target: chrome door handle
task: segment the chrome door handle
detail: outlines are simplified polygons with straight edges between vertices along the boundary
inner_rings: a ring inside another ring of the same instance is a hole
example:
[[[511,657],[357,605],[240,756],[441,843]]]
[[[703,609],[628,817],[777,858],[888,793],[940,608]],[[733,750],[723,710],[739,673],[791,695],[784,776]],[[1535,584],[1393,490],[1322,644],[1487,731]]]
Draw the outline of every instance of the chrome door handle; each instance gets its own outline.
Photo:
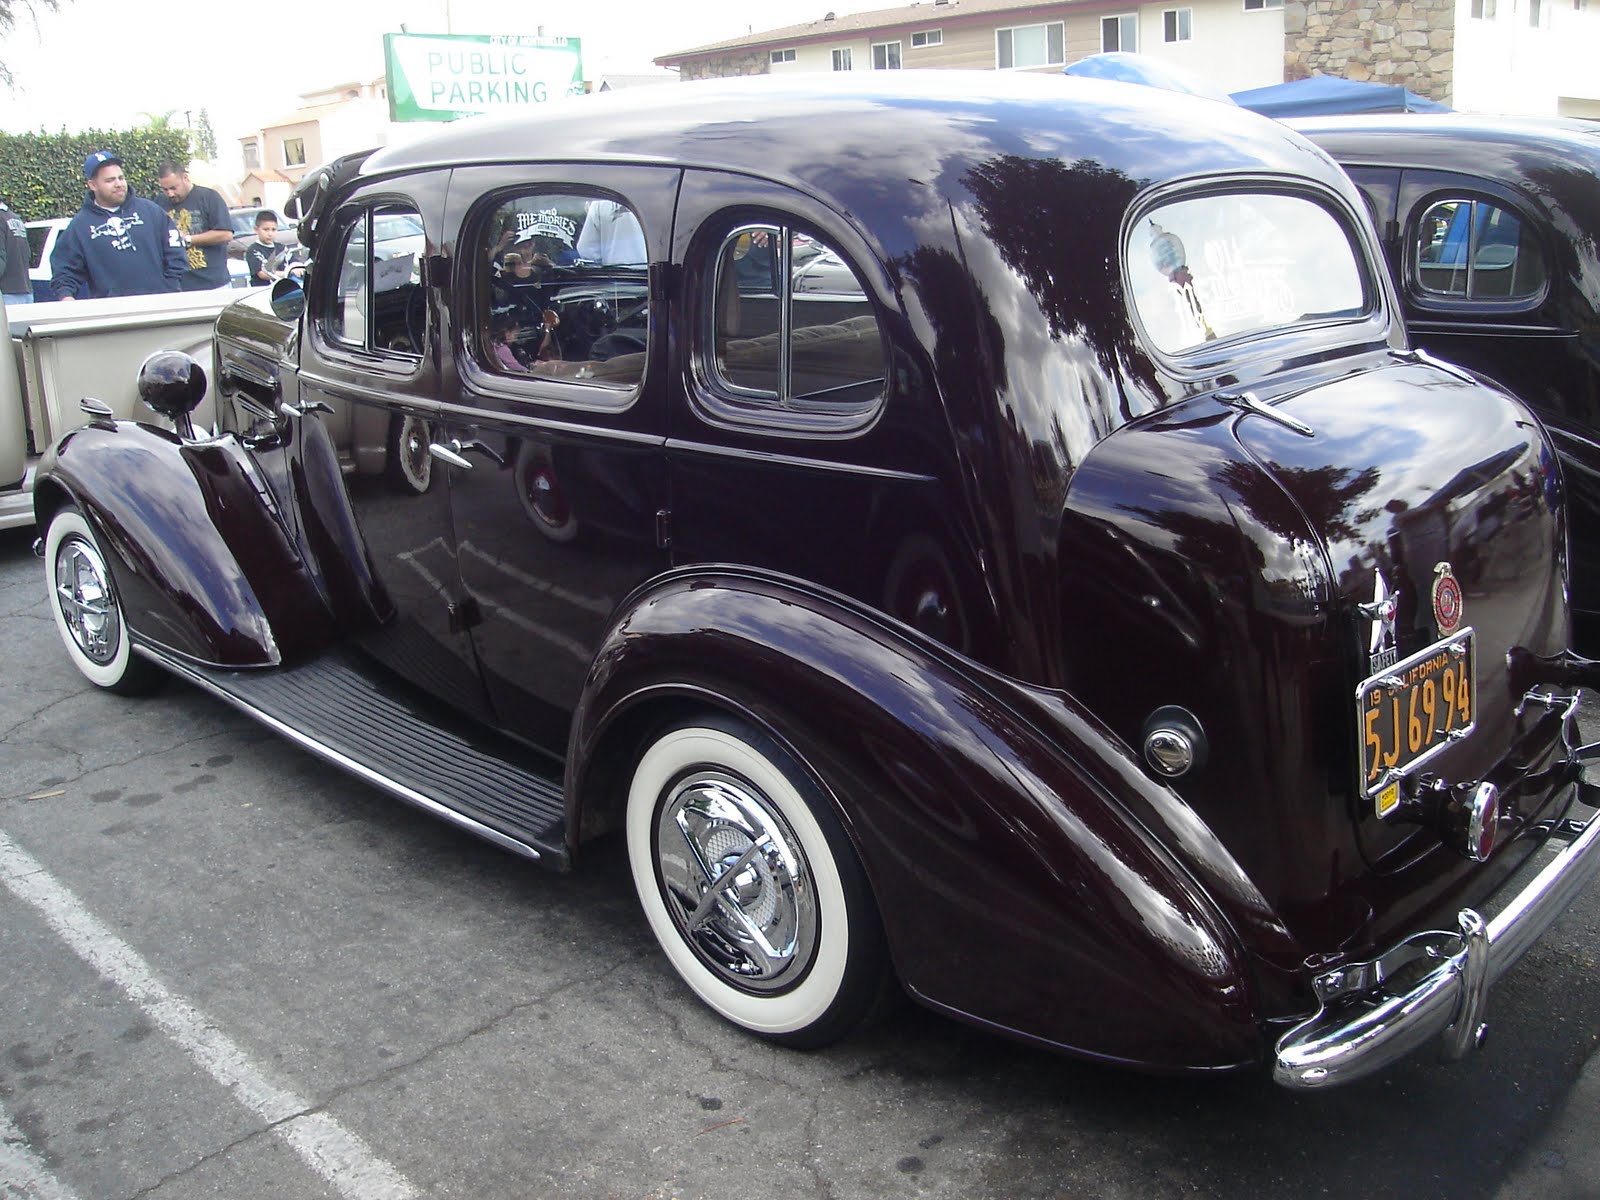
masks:
[[[488,445],[476,439],[452,439],[448,444],[430,443],[429,448],[431,454],[450,465],[463,469],[471,469],[473,464],[464,456],[468,453],[478,453],[490,459],[499,467],[504,468],[506,464],[504,457]]]
[[[291,404],[286,401],[279,404],[279,412],[287,417],[305,416],[314,412],[333,414],[334,410],[330,405],[318,400],[311,400],[299,405]]]

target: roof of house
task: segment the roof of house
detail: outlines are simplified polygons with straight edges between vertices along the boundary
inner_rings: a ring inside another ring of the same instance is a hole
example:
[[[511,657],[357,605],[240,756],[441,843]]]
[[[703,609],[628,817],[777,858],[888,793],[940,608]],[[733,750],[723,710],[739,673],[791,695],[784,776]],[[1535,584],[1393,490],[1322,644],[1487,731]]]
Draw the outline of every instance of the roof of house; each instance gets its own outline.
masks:
[[[1012,11],[1059,7],[1039,0],[921,0],[915,3],[851,14],[828,13],[819,19],[724,40],[657,57],[654,61],[661,64],[728,50],[815,39],[832,38],[899,25],[931,25],[950,18],[984,16]]]

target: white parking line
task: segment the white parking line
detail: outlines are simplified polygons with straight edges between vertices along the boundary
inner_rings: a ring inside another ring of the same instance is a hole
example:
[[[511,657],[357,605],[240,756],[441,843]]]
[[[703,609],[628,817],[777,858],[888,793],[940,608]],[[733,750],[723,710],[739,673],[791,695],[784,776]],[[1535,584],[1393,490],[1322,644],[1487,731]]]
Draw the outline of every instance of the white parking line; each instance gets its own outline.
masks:
[[[41,913],[55,932],[85,961],[121,989],[198,1064],[284,1139],[317,1174],[350,1200],[404,1200],[417,1194],[407,1179],[329,1115],[310,1111],[311,1103],[269,1079],[207,1016],[163,985],[143,959],[94,916],[36,860],[0,831],[0,884]]]
[[[78,1200],[76,1194],[55,1178],[44,1161],[32,1148],[23,1132],[15,1126],[4,1111],[0,1111],[0,1195],[19,1200]]]

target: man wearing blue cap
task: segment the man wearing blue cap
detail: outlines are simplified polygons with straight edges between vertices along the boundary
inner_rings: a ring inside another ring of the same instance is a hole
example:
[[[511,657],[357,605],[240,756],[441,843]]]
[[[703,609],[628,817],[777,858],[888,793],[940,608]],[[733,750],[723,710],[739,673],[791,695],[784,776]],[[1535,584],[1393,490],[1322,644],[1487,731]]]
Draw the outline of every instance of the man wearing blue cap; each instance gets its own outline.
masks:
[[[60,234],[51,258],[51,295],[59,300],[178,291],[187,263],[179,232],[166,212],[154,202],[131,194],[119,156],[103,149],[88,156],[83,166],[87,193],[83,206]]]

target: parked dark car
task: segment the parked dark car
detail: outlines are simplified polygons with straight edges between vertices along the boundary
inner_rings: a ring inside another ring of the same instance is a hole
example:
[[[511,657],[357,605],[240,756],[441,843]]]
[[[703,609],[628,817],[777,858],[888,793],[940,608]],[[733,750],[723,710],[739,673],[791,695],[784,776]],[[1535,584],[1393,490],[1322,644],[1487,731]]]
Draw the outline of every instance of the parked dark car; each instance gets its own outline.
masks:
[[[1523,398],[1546,423],[1562,463],[1569,498],[1575,643],[1585,654],[1600,654],[1600,125],[1569,120],[1447,116],[1389,115],[1296,121],[1292,124],[1344,164],[1372,207],[1413,344],[1492,378]]]
[[[1411,352],[1361,198],[1344,175],[1285,126],[1207,102],[1094,81],[912,72],[892,79],[765,79],[590,98],[534,119],[463,121],[408,145],[340,160],[303,184],[310,278],[234,304],[217,326],[223,432],[197,436],[184,416],[199,365],[158,357],[141,387],[176,430],[100,417],[56,445],[35,486],[51,608],[73,663],[98,686],[134,692],[168,672],[226,699],[319,755],[509,850],[566,868],[593,837],[621,833],[644,912],[670,963],[699,998],[742,1028],[784,1044],[816,1045],[861,1027],[898,994],[994,1031],[1089,1058],[1170,1071],[1264,1067],[1287,1087],[1321,1087],[1371,1073],[1442,1032],[1458,1054],[1481,1038],[1486,993],[1600,865],[1576,748],[1575,707],[1596,665],[1569,654],[1561,481],[1545,431],[1505,392]],[[424,253],[386,258],[376,232],[398,216],[421,221]]]

